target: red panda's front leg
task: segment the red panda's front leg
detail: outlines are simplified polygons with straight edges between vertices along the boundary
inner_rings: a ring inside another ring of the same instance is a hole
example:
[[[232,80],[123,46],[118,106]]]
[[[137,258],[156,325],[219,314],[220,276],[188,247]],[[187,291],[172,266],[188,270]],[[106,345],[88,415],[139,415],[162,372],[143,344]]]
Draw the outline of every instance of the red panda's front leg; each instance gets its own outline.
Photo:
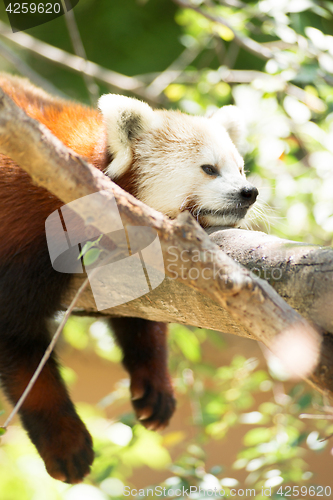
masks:
[[[94,457],[92,446],[92,440],[85,426],[77,414],[59,374],[57,363],[52,356],[46,364],[20,410],[20,416],[23,424],[44,462],[48,472],[53,478],[70,483],[78,483],[88,474]],[[28,345],[22,343],[21,349],[17,349],[15,353],[16,361],[16,366],[12,365],[14,359],[11,355],[11,366],[6,369],[6,363],[3,359],[4,352],[0,355],[2,363],[2,384],[9,399],[15,404],[18,400],[29,382],[47,346],[41,343],[38,347],[34,344]],[[6,346],[1,342],[1,349]],[[5,349],[8,355],[9,349]]]
[[[156,430],[163,428],[168,424],[176,406],[174,395],[167,364],[167,347],[166,343],[167,331],[167,324],[136,318],[124,318],[110,318],[110,324],[123,353],[123,364],[130,375],[131,381],[130,386],[132,398],[132,404],[138,418],[145,427]]]
[[[50,336],[47,327],[47,321],[60,307],[61,295],[68,285],[71,276],[55,272],[51,266],[45,240],[37,241],[35,247],[24,252],[19,250],[14,257],[0,256],[0,366],[1,384],[12,405],[16,404],[34,373],[49,344]],[[80,482],[89,472],[93,459],[92,441],[90,435],[77,413],[61,378],[55,356],[52,354],[20,409],[19,414],[26,430],[45,463],[46,469],[52,477],[71,483]]]

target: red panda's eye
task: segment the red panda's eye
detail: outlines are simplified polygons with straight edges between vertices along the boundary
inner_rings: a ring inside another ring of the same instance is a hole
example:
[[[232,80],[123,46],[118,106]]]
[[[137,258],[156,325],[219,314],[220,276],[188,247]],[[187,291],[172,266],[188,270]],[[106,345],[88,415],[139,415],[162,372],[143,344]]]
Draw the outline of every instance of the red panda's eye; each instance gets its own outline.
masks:
[[[211,176],[215,176],[219,175],[219,173],[217,169],[214,166],[210,165],[202,165],[201,168],[206,174]]]

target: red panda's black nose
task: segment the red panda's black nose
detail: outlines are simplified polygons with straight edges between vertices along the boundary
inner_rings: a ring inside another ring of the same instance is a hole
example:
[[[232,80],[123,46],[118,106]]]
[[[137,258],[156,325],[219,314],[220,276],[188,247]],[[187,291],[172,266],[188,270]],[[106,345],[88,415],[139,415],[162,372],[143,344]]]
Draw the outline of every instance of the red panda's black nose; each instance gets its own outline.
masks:
[[[251,205],[255,202],[257,197],[259,193],[257,188],[253,186],[249,186],[243,188],[240,193],[242,199],[248,203],[250,205]]]

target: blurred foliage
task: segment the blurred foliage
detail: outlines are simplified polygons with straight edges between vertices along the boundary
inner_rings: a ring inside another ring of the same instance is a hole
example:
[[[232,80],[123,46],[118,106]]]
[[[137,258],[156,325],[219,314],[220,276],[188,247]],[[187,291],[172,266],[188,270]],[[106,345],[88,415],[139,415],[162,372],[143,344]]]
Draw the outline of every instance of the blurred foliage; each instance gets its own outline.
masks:
[[[174,21],[176,6],[169,0],[157,0],[146,2],[138,2],[131,0],[81,0],[74,9],[75,15],[88,59],[113,70],[130,75],[149,72],[162,71],[182,49],[179,39],[182,30]],[[33,54],[19,49],[18,54],[34,69],[71,97],[89,102],[88,93],[81,75],[76,75],[69,71],[63,70],[52,62],[36,58]],[[73,51],[69,34],[64,18],[60,17],[49,23],[27,30],[27,33],[47,43],[72,53]],[[3,2],[0,2],[0,19],[7,23],[8,21]],[[101,91],[105,92],[110,89],[102,85]]]
[[[81,0],[74,11],[88,59],[104,67],[130,76],[137,75],[150,92],[150,101],[158,106],[179,108],[186,112],[203,114],[223,105],[234,103],[242,110],[247,124],[247,143],[244,150],[248,172],[260,191],[261,208],[253,209],[252,225],[286,238],[331,245],[333,225],[333,3],[323,0],[196,0],[185,9],[170,0]],[[203,357],[202,347],[210,342],[217,351],[225,348],[225,340],[215,332],[172,325],[170,336],[170,363],[177,393],[188,398],[191,408],[191,423],[197,433],[167,431],[161,435],[146,430],[136,423],[132,414],[121,415],[116,423],[107,419],[104,408],[112,405],[116,408],[129,398],[128,383],[119,382],[96,408],[83,403],[79,409],[94,437],[96,457],[91,476],[83,484],[70,487],[50,479],[45,473],[43,465],[21,429],[13,425],[3,437],[0,452],[0,500],[101,500],[123,498],[123,485],[131,485],[132,471],[144,466],[165,471],[164,493],[169,499],[177,488],[201,487],[202,493],[193,493],[190,498],[203,499],[205,490],[224,488],[226,498],[232,488],[257,488],[257,499],[262,499],[261,488],[273,488],[272,498],[285,498],[277,493],[279,485],[312,485],[315,480],[306,463],[306,457],[324,448],[327,443],[319,438],[333,433],[333,427],[327,420],[301,421],[297,415],[321,405],[321,398],[300,383],[285,392],[283,382],[285,375],[275,366],[266,371],[255,360],[236,355],[227,366],[219,367]],[[64,338],[72,349],[94,351],[111,362],[119,362],[121,355],[103,322],[73,318],[65,325]],[[89,103],[89,93],[82,76],[42,59],[2,37],[0,32],[0,40],[33,70],[54,85],[64,94]],[[222,462],[207,470],[205,446],[213,440],[219,441],[223,458],[225,439],[233,428],[247,428],[242,447],[236,457],[227,457],[233,464],[231,473]],[[27,31],[31,36],[69,52],[73,52],[69,33],[63,17]],[[0,69],[19,72],[19,66],[6,60],[0,44]],[[104,82],[97,81],[99,93],[115,90]],[[63,374],[69,384],[75,380],[75,373],[65,368]],[[4,6],[0,2],[0,19],[7,22]],[[170,457],[180,445],[182,451],[174,462]],[[257,405],[256,396],[266,394],[266,402]],[[245,486],[238,482],[238,473],[246,474]]]
[[[91,473],[84,484],[71,486],[53,480],[46,474],[43,463],[21,427],[11,426],[3,437],[0,452],[0,488],[2,500],[107,500],[134,497],[129,492],[136,488],[131,479],[133,472],[143,467],[166,471],[163,483],[150,485],[139,496],[178,498],[188,498],[186,494],[181,496],[171,493],[178,489],[192,492],[190,498],[197,499],[206,498],[215,487],[221,493],[220,498],[230,497],[230,489],[256,489],[256,499],[266,498],[261,495],[262,488],[272,488],[272,499],[286,498],[277,494],[279,485],[293,485],[309,487],[317,484],[306,462],[306,457],[325,448],[328,442],[319,439],[333,433],[333,425],[324,420],[310,422],[298,419],[299,414],[321,404],[321,397],[300,383],[285,392],[280,378],[285,380],[285,374],[274,366],[275,375],[259,366],[257,359],[236,355],[227,366],[217,367],[203,359],[203,347],[224,349],[227,345],[214,331],[170,325],[171,368],[177,397],[185,397],[190,401],[191,413],[188,423],[194,432],[183,430],[166,430],[162,435],[145,429],[136,422],[133,413],[120,415],[117,421],[106,418],[106,409],[113,406],[115,414],[120,405],[129,399],[129,385],[127,380],[117,381],[113,391],[95,406],[82,403],[77,406],[93,437],[96,456]],[[119,362],[119,350],[114,343],[105,322],[83,318],[70,318],[63,336],[73,349],[95,350],[111,361]],[[233,457],[227,456],[227,466],[223,460],[207,468],[206,446],[213,440],[220,442],[222,458],[227,451],[223,440],[234,427],[243,433],[243,446]],[[64,368],[63,375],[69,387],[75,380],[70,370]],[[256,399],[259,394],[265,395],[265,402],[257,404]],[[176,447],[179,451],[175,460],[170,459]],[[245,485],[238,479],[240,472],[245,479]],[[156,493],[146,493],[149,488]]]

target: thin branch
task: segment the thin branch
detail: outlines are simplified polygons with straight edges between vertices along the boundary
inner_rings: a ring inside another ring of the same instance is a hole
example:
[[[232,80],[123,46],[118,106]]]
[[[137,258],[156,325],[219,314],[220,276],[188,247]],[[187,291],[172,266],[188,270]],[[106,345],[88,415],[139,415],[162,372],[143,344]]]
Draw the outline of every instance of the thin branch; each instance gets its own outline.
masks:
[[[65,12],[65,20],[75,53],[78,56],[85,60],[87,64],[87,57],[85,49],[78,28],[73,10],[73,8],[67,11],[65,0],[61,0],[64,12]],[[97,102],[99,95],[99,90],[98,86],[95,82],[93,77],[85,73],[85,66],[82,71],[83,78],[90,96],[91,105],[95,106]]]
[[[248,83],[252,82],[256,79],[260,79],[268,81],[277,82],[281,83],[282,90],[287,94],[296,98],[304,103],[312,110],[319,113],[326,111],[327,107],[323,100],[295,85],[285,81],[280,75],[270,75],[260,71],[252,70],[231,70],[226,67],[220,68],[220,77],[222,81],[230,83]]]
[[[226,50],[224,42],[221,37],[215,36],[215,52],[219,61],[220,64],[223,65],[225,60],[226,52]]]
[[[86,61],[82,58],[71,54],[56,47],[50,45],[22,32],[12,33],[11,29],[4,23],[0,20],[0,35],[23,48],[29,50],[37,56],[46,59],[71,71],[79,73],[84,73],[106,84],[121,90],[131,92],[150,101],[153,101],[146,93],[144,84],[138,79],[124,75],[102,67],[97,64],[90,61]],[[153,102],[159,102],[157,98]]]
[[[227,7],[232,7],[240,9],[245,9],[249,7],[249,5],[245,3],[238,0],[218,0],[218,2],[222,5],[229,6]]]
[[[234,40],[232,40],[229,45],[226,55],[224,63],[228,68],[232,69],[236,62],[239,53],[240,47],[240,46],[236,44]]]
[[[218,71],[221,81],[229,83],[250,83],[257,79],[260,80],[270,81],[273,83],[279,82],[281,85],[281,90],[287,94],[297,98],[299,100],[308,106],[312,111],[319,113],[326,111],[327,107],[324,101],[318,97],[291,83],[287,82],[279,75],[272,75],[256,70],[239,70],[231,69],[226,66],[221,66]],[[177,78],[176,83],[196,83],[200,77],[201,71],[190,73],[184,73],[181,78]],[[332,79],[332,86],[333,84],[333,77]]]
[[[300,414],[299,417],[301,419],[305,419],[324,420],[333,420],[333,415],[328,414],[330,415],[324,414],[326,415],[310,414]],[[327,438],[324,439],[328,439],[328,436]],[[329,437],[331,437],[330,435]]]
[[[253,54],[262,59],[267,60],[275,57],[274,52],[263,46],[257,42],[250,38],[245,36],[233,28],[230,23],[220,16],[215,16],[209,13],[194,5],[183,0],[173,0],[176,4],[183,8],[188,8],[198,13],[203,16],[207,19],[215,23],[224,25],[231,30],[234,36],[234,41],[239,45],[249,52]]]
[[[24,61],[14,52],[5,44],[0,40],[0,55],[10,63],[14,68],[18,70],[20,74],[27,77],[34,83],[53,95],[57,95],[64,98],[68,98],[68,96],[62,92],[50,82],[41,76],[35,71]]]
[[[187,67],[190,64],[194,61],[201,51],[202,47],[198,44],[194,44],[196,45],[186,48],[174,62],[154,79],[151,83],[146,89],[146,93],[153,99],[159,96],[164,90],[164,89],[180,76]]]

